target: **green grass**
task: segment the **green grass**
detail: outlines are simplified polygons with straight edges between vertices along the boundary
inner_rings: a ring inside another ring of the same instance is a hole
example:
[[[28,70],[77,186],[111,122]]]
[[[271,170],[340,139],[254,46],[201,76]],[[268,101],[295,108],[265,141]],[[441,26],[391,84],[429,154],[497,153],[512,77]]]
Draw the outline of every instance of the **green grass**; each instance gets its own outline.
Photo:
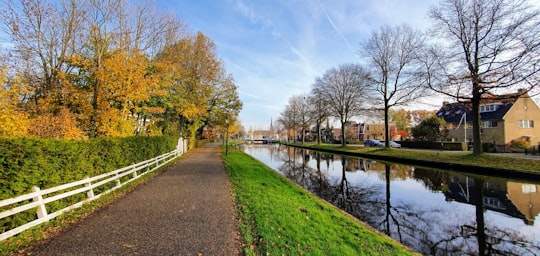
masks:
[[[350,146],[342,147],[338,145],[301,145],[304,147],[323,150],[336,150],[346,152],[360,153],[370,155],[389,156],[407,159],[424,160],[468,165],[473,166],[482,166],[489,167],[512,170],[516,170],[534,172],[540,172],[540,156],[539,160],[515,158],[488,154],[474,155],[470,152],[447,152],[421,151],[394,149],[369,148]]]
[[[354,218],[320,199],[284,178],[271,169],[252,157],[238,150],[229,150],[229,155],[223,155],[226,168],[232,184],[239,217],[240,228],[245,244],[244,251],[245,255],[412,255],[416,254],[405,247]]]

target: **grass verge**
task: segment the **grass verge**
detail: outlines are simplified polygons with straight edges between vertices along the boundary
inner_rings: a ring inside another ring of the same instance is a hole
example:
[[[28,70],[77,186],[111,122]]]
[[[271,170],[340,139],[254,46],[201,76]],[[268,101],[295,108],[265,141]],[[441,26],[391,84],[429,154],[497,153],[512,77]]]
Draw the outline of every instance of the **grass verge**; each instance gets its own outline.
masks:
[[[223,155],[224,162],[233,187],[239,218],[239,226],[245,244],[244,251],[245,255],[414,255],[416,254],[392,239],[374,230],[367,225],[318,198],[280,175],[254,158],[238,150],[229,150],[228,155]]]
[[[471,166],[488,167],[511,170],[533,172],[540,173],[540,161],[532,159],[525,159],[501,156],[489,154],[474,155],[469,152],[447,152],[421,151],[394,149],[367,148],[355,146],[348,146],[344,147],[337,145],[300,145],[300,146],[323,151],[328,150],[366,154],[364,155],[389,156],[405,159],[421,160],[460,164]]]
[[[94,212],[108,205],[121,198],[138,186],[145,183],[153,177],[159,174],[165,170],[170,166],[174,165],[182,156],[180,156],[169,163],[163,166],[159,169],[153,172],[142,175],[138,179],[127,184],[95,200],[85,203],[82,207],[74,209],[65,213],[54,219],[25,231],[15,236],[9,238],[0,242],[0,255],[26,255],[25,251],[34,246],[45,242],[49,239],[53,238],[61,233],[67,227],[80,221]]]

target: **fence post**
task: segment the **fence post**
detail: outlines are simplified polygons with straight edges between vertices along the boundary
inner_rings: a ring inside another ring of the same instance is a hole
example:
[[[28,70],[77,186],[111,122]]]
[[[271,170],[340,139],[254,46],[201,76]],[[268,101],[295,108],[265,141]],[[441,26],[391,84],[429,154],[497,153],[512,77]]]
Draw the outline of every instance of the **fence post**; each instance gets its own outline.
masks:
[[[88,181],[85,183],[85,187],[89,187],[89,189],[86,194],[88,195],[86,196],[90,199],[94,198],[95,194],[94,196],[93,187],[92,189],[90,179],[87,175],[86,180]]]
[[[43,201],[43,198],[39,187],[35,186],[32,189],[32,191],[38,194],[37,196],[33,198],[34,203],[35,202],[39,202],[39,204],[37,207],[37,216],[38,218],[42,218],[47,216],[47,211],[45,205]]]
[[[121,187],[121,183],[120,178],[117,178],[116,180],[117,186],[116,184],[117,189],[119,187]],[[116,173],[116,176],[119,176],[119,173]]]
[[[133,177],[134,179],[137,178],[138,174],[137,176],[137,169],[135,165],[133,167]]]

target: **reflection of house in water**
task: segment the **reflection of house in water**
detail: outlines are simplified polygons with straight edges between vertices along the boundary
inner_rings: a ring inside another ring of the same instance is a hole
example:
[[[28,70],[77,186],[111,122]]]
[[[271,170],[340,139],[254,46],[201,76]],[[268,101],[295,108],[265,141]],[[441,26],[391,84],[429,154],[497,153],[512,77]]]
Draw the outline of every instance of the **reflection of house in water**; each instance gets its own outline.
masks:
[[[533,225],[535,217],[540,213],[540,185],[536,184],[527,184],[512,182],[507,182],[508,192],[508,197],[518,209],[524,215],[526,224]]]
[[[484,182],[483,195],[477,195],[474,188],[475,184],[475,180],[471,178],[460,176],[461,177],[451,176],[447,191],[445,193],[446,199],[474,205],[478,196],[483,196],[483,203],[485,208],[491,210],[509,215],[510,216],[523,219],[526,224],[532,225],[536,216],[540,211],[540,195],[538,192],[538,185],[528,185],[519,183],[507,182]]]

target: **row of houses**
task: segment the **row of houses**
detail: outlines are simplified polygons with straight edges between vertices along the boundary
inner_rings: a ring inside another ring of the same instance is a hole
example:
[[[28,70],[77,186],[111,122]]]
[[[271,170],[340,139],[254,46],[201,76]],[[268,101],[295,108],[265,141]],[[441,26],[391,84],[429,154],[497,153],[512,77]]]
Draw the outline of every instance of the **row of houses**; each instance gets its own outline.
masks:
[[[527,94],[518,91],[517,93],[498,96],[488,95],[482,99],[480,109],[481,127],[481,135],[482,141],[491,143],[501,146],[509,145],[517,141],[521,141],[533,146],[540,144],[540,109],[533,99]],[[436,112],[437,116],[445,120],[447,127],[440,127],[445,131],[441,141],[466,142],[472,141],[472,104],[468,102],[443,102],[441,108]],[[346,124],[346,130],[345,139],[349,142],[360,142],[371,139],[385,140],[383,123],[362,123],[351,121]],[[248,137],[252,139],[269,139],[282,140],[295,138],[300,141],[301,131],[282,131],[275,129],[272,124],[269,130],[257,130],[248,132]],[[340,127],[329,130],[323,128],[321,136],[323,141],[327,142],[339,140],[343,138]],[[390,124],[390,139],[399,141],[409,138],[407,132],[398,131],[395,124]],[[314,127],[304,133],[305,141],[316,141],[317,131]]]

